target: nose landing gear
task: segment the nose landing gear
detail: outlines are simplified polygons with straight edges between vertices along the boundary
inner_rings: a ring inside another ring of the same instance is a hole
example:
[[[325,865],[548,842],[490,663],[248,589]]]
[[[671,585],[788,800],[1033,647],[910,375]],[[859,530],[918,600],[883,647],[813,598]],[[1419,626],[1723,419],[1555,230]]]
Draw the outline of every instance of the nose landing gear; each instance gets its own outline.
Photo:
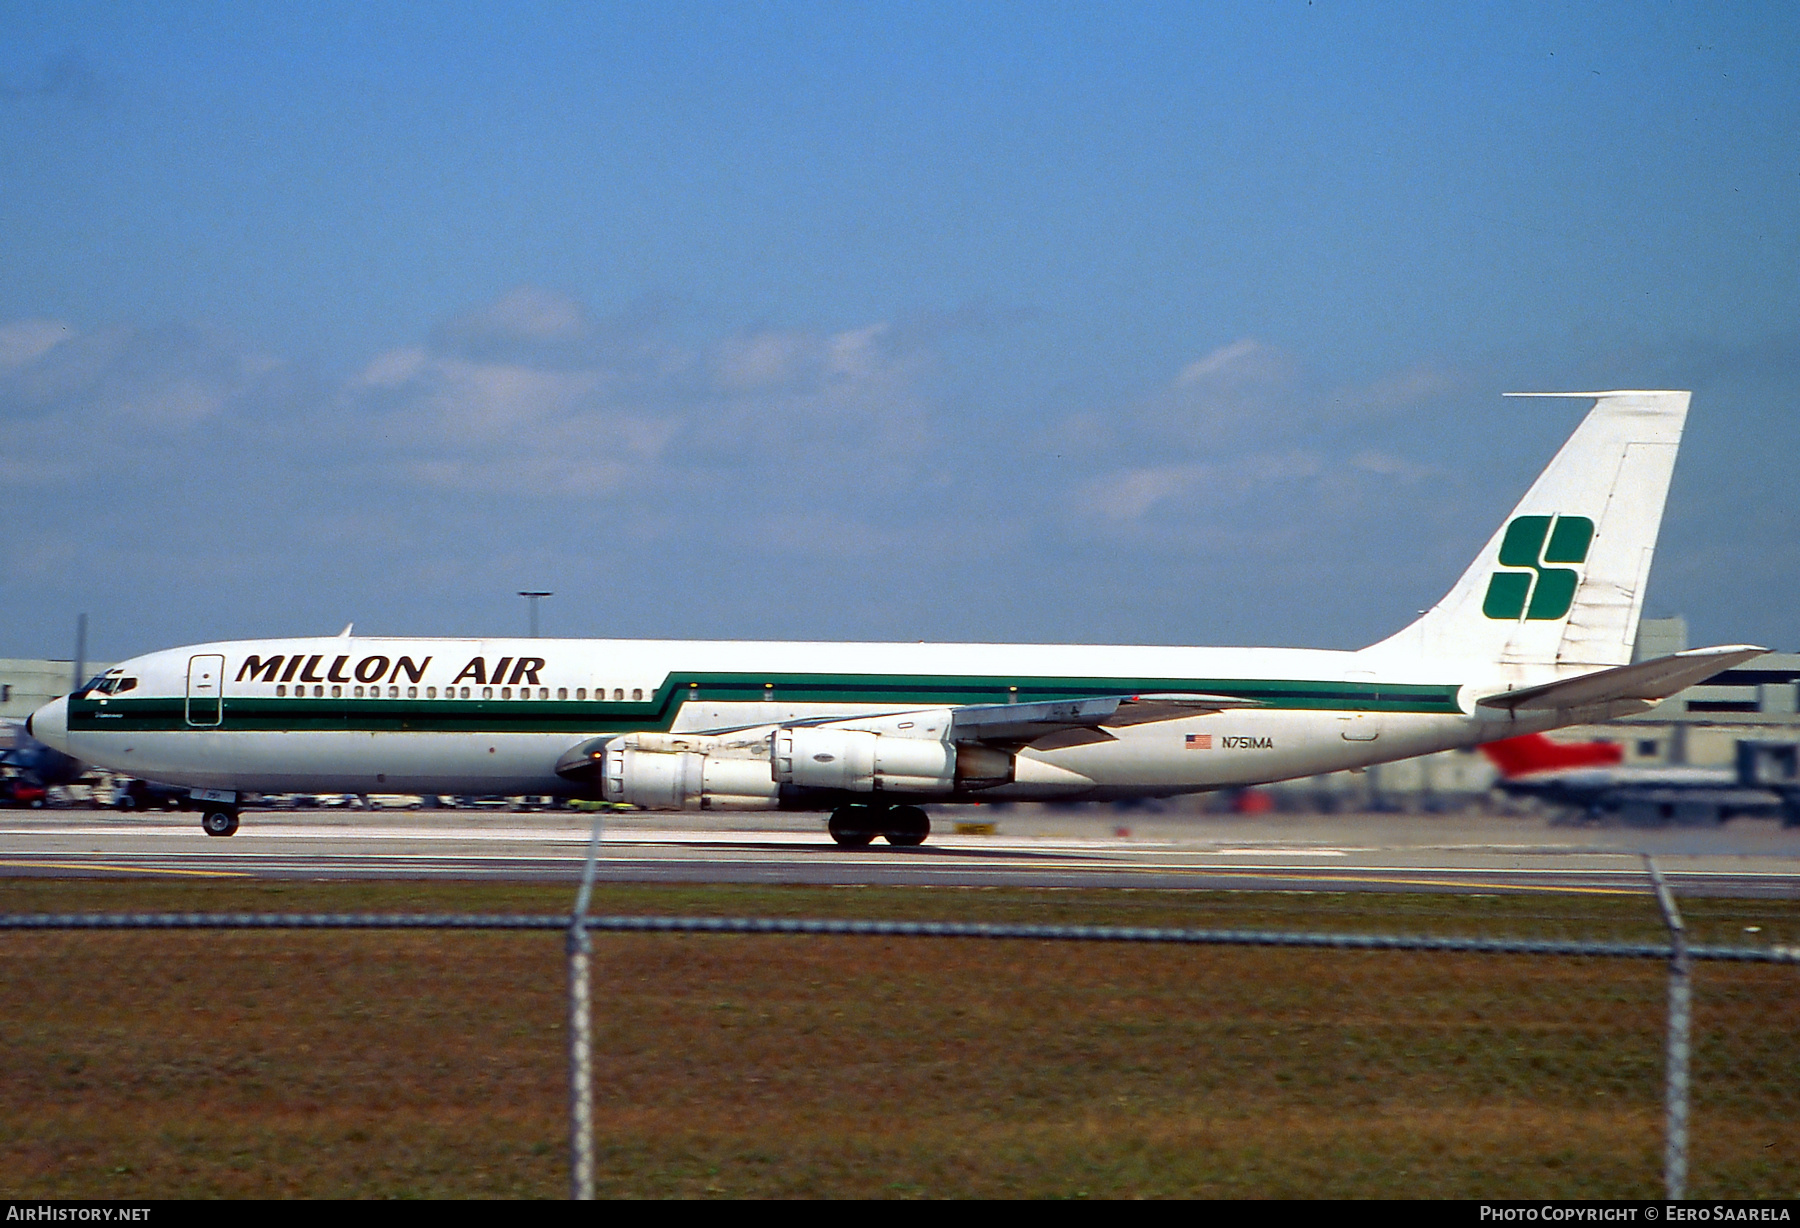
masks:
[[[239,817],[235,811],[221,810],[215,809],[204,812],[201,822],[202,828],[206,835],[213,837],[230,837],[239,829]]]
[[[896,847],[912,847],[922,844],[930,834],[930,819],[923,809],[913,806],[853,804],[841,807],[833,812],[828,823],[828,832],[839,846],[857,848],[866,847],[879,835]]]

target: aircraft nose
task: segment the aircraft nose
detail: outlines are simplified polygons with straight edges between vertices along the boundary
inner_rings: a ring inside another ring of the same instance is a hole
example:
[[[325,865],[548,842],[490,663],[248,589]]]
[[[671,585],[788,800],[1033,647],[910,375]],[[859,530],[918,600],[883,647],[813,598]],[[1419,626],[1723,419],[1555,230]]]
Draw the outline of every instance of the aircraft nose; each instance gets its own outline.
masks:
[[[26,730],[29,735],[59,751],[68,753],[67,705],[69,697],[65,696],[51,701],[38,709],[29,716],[26,723]]]

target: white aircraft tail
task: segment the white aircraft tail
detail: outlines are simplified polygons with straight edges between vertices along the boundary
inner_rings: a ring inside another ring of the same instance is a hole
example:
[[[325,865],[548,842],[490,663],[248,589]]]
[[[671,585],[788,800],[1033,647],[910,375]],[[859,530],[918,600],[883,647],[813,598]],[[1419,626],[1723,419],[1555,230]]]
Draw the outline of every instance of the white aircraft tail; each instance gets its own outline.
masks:
[[[1593,396],[1594,407],[1454,587],[1440,602],[1404,630],[1365,651],[1377,655],[1404,653],[1418,657],[1583,670],[1629,663],[1667,492],[1690,399],[1687,391],[1613,391],[1575,394],[1508,394],[1528,396]]]

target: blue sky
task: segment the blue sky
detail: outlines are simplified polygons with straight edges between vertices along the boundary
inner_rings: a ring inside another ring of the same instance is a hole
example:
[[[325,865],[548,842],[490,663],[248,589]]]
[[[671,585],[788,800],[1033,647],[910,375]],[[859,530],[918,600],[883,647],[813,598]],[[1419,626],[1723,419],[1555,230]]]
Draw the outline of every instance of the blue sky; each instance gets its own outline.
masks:
[[[479,633],[523,630],[522,587],[557,590],[542,614],[547,634],[1259,643],[1353,647],[1380,637],[1441,594],[1570,428],[1580,407],[1499,400],[1510,388],[1692,386],[1696,401],[1652,583],[1652,612],[1687,614],[1697,639],[1800,647],[1800,541],[1791,476],[1800,443],[1800,17],[1790,5],[1370,5],[1262,5],[0,6],[0,591],[8,655],[67,654],[75,613],[90,612],[97,657],[217,637],[306,632]]]

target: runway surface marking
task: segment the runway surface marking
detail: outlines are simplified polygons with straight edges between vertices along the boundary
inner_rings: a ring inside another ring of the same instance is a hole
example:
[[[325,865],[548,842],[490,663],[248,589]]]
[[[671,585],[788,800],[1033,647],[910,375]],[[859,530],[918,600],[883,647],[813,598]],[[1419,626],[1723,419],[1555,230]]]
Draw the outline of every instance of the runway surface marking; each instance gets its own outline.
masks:
[[[1682,891],[1728,895],[1800,897],[1800,840],[1759,827],[1733,828],[1698,843],[1664,831],[1611,846],[1587,833],[1560,833],[1532,823],[1477,821],[1398,827],[1386,820],[1345,824],[1334,819],[1291,831],[1144,825],[1133,838],[1109,822],[1034,833],[1026,825],[987,835],[938,834],[923,848],[841,848],[817,824],[792,821],[768,827],[662,825],[607,816],[601,822],[600,874],[609,881],[732,882],[946,886],[1016,886],[1279,891],[1384,891],[1637,895],[1649,891],[1640,856],[1650,850]],[[91,874],[246,879],[436,879],[564,881],[576,876],[592,835],[592,821],[572,816],[389,815],[253,814],[233,840],[208,839],[188,815],[35,815],[0,819],[0,875]]]
[[[154,874],[217,878],[245,878],[254,876],[247,871],[201,870],[133,865],[116,865],[93,861],[65,862],[22,860],[0,857],[0,867],[43,869],[60,869],[85,871],[102,870],[120,873]]]
[[[1391,876],[1373,873],[1361,874],[1322,874],[1296,873],[1289,869],[1254,870],[1237,867],[1228,868],[1182,867],[1175,872],[1214,877],[1318,883],[1344,883],[1463,888],[1490,886],[1523,891],[1618,895],[1647,894],[1651,887],[1617,887],[1547,884],[1524,882],[1518,876],[1534,876],[1548,874],[1619,874],[1625,871],[1598,870],[1582,871],[1535,870],[1511,871],[1470,869],[1468,878],[1459,880],[1410,876]],[[1131,872],[1170,873],[1168,869],[1151,871],[1144,867],[1126,866],[1118,869]]]
[[[1641,871],[1633,867],[1593,867],[1467,868],[1462,878],[1444,877],[1436,866],[1412,872],[1400,867],[1371,868],[1368,872],[1316,872],[1287,865],[1215,867],[1188,862],[1120,863],[1102,864],[1086,861],[1039,862],[1031,868],[1042,870],[1089,870],[1098,872],[1314,883],[1373,884],[1462,888],[1489,886],[1529,891],[1626,895],[1647,892]],[[524,855],[394,853],[371,858],[354,855],[296,859],[253,854],[237,856],[255,864],[256,870],[201,870],[140,864],[124,865],[98,860],[27,860],[0,857],[0,867],[154,873],[208,877],[251,877],[257,870],[303,871],[329,864],[339,869],[365,865],[369,868],[456,864],[529,866],[546,864],[546,859]],[[832,857],[822,864],[835,868],[868,867],[904,869],[924,877],[990,868],[1002,873],[1013,867],[959,859],[952,861],[923,861],[913,854],[904,860],[877,855]],[[1792,880],[1793,874],[1767,871],[1716,871],[1695,869],[1671,871],[1683,880],[1732,879]],[[604,858],[601,866],[615,868],[675,864],[636,858]],[[1619,885],[1542,882],[1548,878],[1629,879]],[[561,858],[552,863],[573,867],[575,858]],[[778,871],[786,862],[768,862],[763,868]],[[694,867],[713,863],[697,860],[686,864]],[[755,868],[755,863],[738,862],[744,868]],[[140,854],[149,861],[159,854]]]
[[[935,837],[930,847],[939,851],[1134,854],[1139,852],[1192,850],[1195,854],[1222,857],[1279,856],[1336,858],[1381,851],[1373,846],[1227,846],[1214,848],[1195,842],[1048,837],[1006,839],[989,837]],[[350,843],[419,841],[434,843],[534,843],[584,846],[591,840],[590,832],[520,828],[455,831],[427,827],[366,829],[262,825],[244,827],[232,838],[237,842],[275,840],[328,840]],[[603,847],[638,845],[749,845],[833,849],[838,848],[824,833],[739,830],[701,831],[642,829],[602,833]],[[170,838],[188,842],[198,833],[194,825],[160,825],[140,827],[121,825],[20,828],[0,828],[0,836]]]

